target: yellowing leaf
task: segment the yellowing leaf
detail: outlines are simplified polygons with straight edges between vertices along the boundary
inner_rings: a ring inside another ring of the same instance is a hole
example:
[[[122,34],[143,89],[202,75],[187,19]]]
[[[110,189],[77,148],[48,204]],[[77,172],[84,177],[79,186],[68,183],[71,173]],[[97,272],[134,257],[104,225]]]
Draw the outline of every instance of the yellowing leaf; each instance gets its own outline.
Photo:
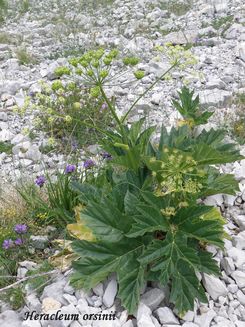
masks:
[[[80,240],[93,241],[95,241],[95,238],[91,230],[87,227],[81,222],[73,224],[68,224],[67,227],[67,229],[69,233],[71,236]]]
[[[81,219],[80,216],[81,211],[85,209],[85,205],[81,204],[80,204],[73,209],[75,213],[75,216],[77,223],[80,223]]]
[[[177,122],[177,126],[180,127],[186,125],[190,127],[194,126],[194,122],[193,119],[184,119],[182,120],[178,120]]]
[[[72,244],[72,241],[67,240],[63,239],[56,239],[52,241],[52,245],[53,244],[61,248],[62,248],[63,251],[66,251],[71,253],[73,252],[71,244]]]
[[[62,271],[65,271],[70,268],[73,261],[79,258],[79,256],[74,253],[66,254],[62,254],[62,252],[59,253],[48,258],[48,262],[53,266],[56,267]]]
[[[57,239],[51,242],[61,248],[61,250],[57,253],[50,257],[49,257],[48,261],[52,266],[56,267],[62,271],[66,271],[67,269],[71,267],[72,262],[77,259],[78,259],[79,256],[77,254],[73,253],[72,246],[71,248],[72,241],[70,241],[62,239]]]
[[[212,209],[201,216],[202,219],[205,220],[219,220],[222,224],[222,225],[226,224],[226,221],[222,216],[219,209],[217,208],[212,208]]]
[[[221,214],[219,209],[214,207],[214,208],[200,217],[204,220],[217,220],[223,225],[225,225],[227,223],[225,219]],[[227,239],[231,239],[231,238],[228,233],[227,234],[224,230],[223,237],[223,238]]]

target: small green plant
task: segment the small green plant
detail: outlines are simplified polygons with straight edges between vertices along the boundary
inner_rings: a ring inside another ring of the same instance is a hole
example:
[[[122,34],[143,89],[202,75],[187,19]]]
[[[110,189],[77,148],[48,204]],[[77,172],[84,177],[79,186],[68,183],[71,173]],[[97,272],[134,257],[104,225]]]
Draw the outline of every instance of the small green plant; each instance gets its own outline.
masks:
[[[179,101],[173,100],[173,104],[183,117],[185,123],[168,131],[163,125],[159,142],[151,142],[155,127],[143,129],[144,119],[139,120],[130,127],[125,124],[125,116],[120,120],[114,111],[115,119],[118,123],[118,129],[110,132],[102,142],[103,148],[113,156],[108,166],[98,177],[105,182],[99,185],[95,183],[73,183],[73,189],[77,191],[82,206],[80,210],[80,224],[86,228],[86,236],[90,230],[89,238],[73,242],[73,249],[80,258],[72,263],[75,271],[71,280],[74,286],[89,289],[106,278],[111,273],[116,272],[119,285],[118,297],[130,314],[134,313],[140,300],[140,293],[146,281],[158,281],[162,286],[170,285],[170,302],[173,303],[181,316],[188,310],[193,310],[194,300],[198,299],[202,302],[208,302],[203,287],[197,276],[197,271],[220,276],[219,266],[207,250],[207,245],[214,245],[222,249],[226,235],[223,228],[225,221],[218,209],[203,204],[199,201],[207,196],[221,193],[234,194],[239,185],[232,175],[227,174],[221,175],[217,165],[243,159],[234,144],[227,144],[223,142],[226,132],[222,130],[203,130],[197,137],[195,130],[197,125],[206,123],[211,114],[200,112],[199,97],[193,98],[193,92],[184,87],[179,94]],[[99,91],[104,92],[101,85]],[[112,109],[113,105],[107,100]]]
[[[50,276],[48,275],[44,275],[37,278],[30,279],[26,282],[24,283],[30,287],[32,291],[34,291],[39,295],[41,295],[45,286],[47,286],[48,283],[50,279]],[[46,259],[44,262],[38,265],[38,267],[32,270],[28,271],[27,276],[32,276],[48,272],[52,270],[53,270],[53,266],[49,264],[49,263]]]
[[[7,142],[2,142],[1,140],[0,145],[0,153],[6,152],[4,153],[9,154],[11,154],[12,153],[12,149],[13,145],[11,143]]]
[[[16,57],[19,61],[21,65],[28,65],[33,64],[37,62],[33,55],[28,52],[26,48],[22,47],[20,47],[16,49],[15,53]]]
[[[30,0],[21,0],[19,3],[19,13],[23,14],[26,13],[30,10]]]
[[[236,98],[235,103],[237,107],[236,114],[236,119],[233,121],[232,126],[232,133],[240,144],[244,144],[245,142],[245,95],[244,93],[236,96]]]
[[[17,310],[23,307],[25,303],[25,300],[23,288],[21,286],[17,286],[19,287],[9,289],[4,292],[0,295],[0,299],[5,302],[9,304],[13,310]]]
[[[191,126],[189,127],[194,127],[201,124],[205,124],[207,123],[209,118],[212,116],[212,112],[203,112],[203,114],[200,110],[199,98],[198,94],[195,99],[193,99],[194,91],[190,91],[187,87],[183,87],[180,93],[179,91],[178,93],[180,101],[172,100],[173,105],[177,109],[184,119],[181,123],[182,124]]]
[[[25,201],[35,220],[39,225],[48,224],[55,224],[59,229],[64,229],[68,223],[74,222],[74,207],[77,205],[78,201],[74,192],[69,187],[71,180],[76,178],[75,165],[68,165],[63,173],[58,172],[55,176],[45,175],[47,176],[41,175],[36,178],[35,184],[22,184],[18,187],[18,191]]]
[[[184,15],[192,8],[193,2],[190,0],[181,1],[177,0],[169,0],[171,1],[166,1],[162,2],[160,6],[162,10],[168,10],[169,12],[174,14],[178,16],[182,16]]]
[[[218,18],[214,20],[213,19],[212,26],[217,30],[218,30],[222,28],[223,29],[228,29],[234,20],[234,16],[230,15],[229,17],[229,15],[227,16]]]
[[[0,23],[3,23],[5,19],[5,16],[8,5],[7,0],[0,0]]]
[[[3,44],[11,44],[12,42],[11,37],[8,33],[4,32],[0,32],[0,43]]]
[[[65,140],[68,147],[67,151],[70,151],[75,141],[80,146],[96,142],[98,138],[98,134],[95,125],[99,128],[103,128],[111,122],[110,114],[100,97],[95,98],[90,96],[88,89],[82,87],[80,84],[73,81],[67,82],[66,80],[58,79],[52,83],[51,87],[46,84],[42,83],[42,93],[35,95],[33,110],[36,110],[36,118],[34,123],[36,130],[41,130],[46,132],[57,144],[57,146],[62,145],[62,147]],[[65,73],[69,73],[69,67],[64,68],[62,67],[56,70],[57,77],[61,77]],[[85,127],[87,122],[90,127]]]
[[[10,276],[16,276],[18,266],[18,262],[24,260],[28,254],[28,244],[29,240],[28,227],[26,224],[17,224],[13,226],[10,223],[6,224],[1,218],[1,225],[0,248],[0,286],[6,286],[11,280]],[[4,277],[8,275],[8,278]],[[17,296],[20,293],[16,293]]]

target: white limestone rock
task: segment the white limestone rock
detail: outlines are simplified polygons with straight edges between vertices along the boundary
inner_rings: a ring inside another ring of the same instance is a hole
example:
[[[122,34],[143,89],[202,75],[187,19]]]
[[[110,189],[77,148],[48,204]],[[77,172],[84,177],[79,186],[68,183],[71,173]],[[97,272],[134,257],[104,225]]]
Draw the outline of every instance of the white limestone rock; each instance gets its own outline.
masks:
[[[194,320],[194,324],[195,322],[198,326],[203,327],[210,327],[210,324],[213,319],[216,315],[216,313],[213,309],[209,310],[205,313],[201,315],[197,315]]]
[[[221,261],[221,265],[223,269],[224,269],[227,275],[229,275],[235,270],[235,266],[233,261],[232,258],[228,257],[224,257]]]
[[[0,142],[12,141],[11,140],[13,139],[14,135],[13,133],[6,129],[5,129],[1,131],[0,132]]]
[[[103,298],[103,302],[106,307],[109,308],[113,305],[117,292],[117,281],[113,279],[112,279],[107,286],[104,293]]]
[[[241,232],[235,236],[233,238],[232,242],[235,248],[236,247],[237,249],[244,250],[245,248],[245,231],[243,231]]]
[[[47,297],[43,299],[42,304],[42,311],[45,313],[47,313],[52,310],[57,310],[61,308],[61,303],[55,299],[51,297]]]
[[[155,312],[157,316],[161,323],[162,324],[174,324],[178,325],[179,323],[178,319],[176,317],[170,308],[166,307],[164,307],[157,309]]]
[[[237,299],[239,302],[240,303],[244,306],[245,306],[245,296],[244,292],[243,292],[240,290],[238,290],[236,294],[237,295]]]
[[[224,283],[218,278],[208,274],[204,273],[203,276],[203,284],[205,288],[213,300],[217,300],[219,296],[226,296],[228,293],[228,291]]]
[[[231,275],[231,277],[235,280],[237,285],[238,285],[239,288],[244,288],[245,286],[245,272],[238,270],[234,271]]]
[[[165,294],[164,291],[158,288],[153,288],[142,295],[140,301],[142,302],[152,310],[155,310],[163,300],[165,298]]]
[[[21,327],[21,321],[19,316],[16,311],[11,310],[7,310],[0,314],[0,326],[3,327]]]
[[[233,247],[227,251],[227,255],[233,259],[235,265],[238,269],[242,269],[244,267],[245,263],[245,252],[242,250],[238,249],[234,247]]]

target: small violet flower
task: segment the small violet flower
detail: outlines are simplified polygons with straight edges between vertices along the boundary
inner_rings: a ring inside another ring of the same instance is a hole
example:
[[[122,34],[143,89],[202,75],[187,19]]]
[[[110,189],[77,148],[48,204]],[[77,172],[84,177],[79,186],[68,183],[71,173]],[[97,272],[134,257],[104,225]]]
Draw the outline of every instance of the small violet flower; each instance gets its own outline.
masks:
[[[71,164],[69,164],[66,166],[65,173],[68,174],[75,172],[76,168],[76,166]]]
[[[44,176],[38,176],[35,182],[35,184],[39,186],[41,188],[44,184],[46,180]]]
[[[23,234],[27,233],[28,227],[26,224],[18,224],[14,227],[14,231],[18,234]]]
[[[3,241],[2,248],[6,250],[7,250],[12,247],[14,246],[14,244],[12,240],[11,239],[7,239]]]
[[[79,146],[77,142],[75,141],[74,141],[71,146],[72,147],[72,151],[76,151],[77,150]]]
[[[107,153],[108,152],[103,152],[101,155],[103,159],[106,159],[111,160],[112,158],[111,154]]]
[[[20,246],[24,243],[22,239],[21,238],[17,238],[19,239],[16,239],[14,243],[16,244],[14,245]]]
[[[95,162],[91,159],[87,159],[84,163],[83,165],[85,169],[88,169],[94,166],[95,166]]]
[[[103,111],[106,109],[107,109],[108,105],[105,103],[103,103],[100,110]]]

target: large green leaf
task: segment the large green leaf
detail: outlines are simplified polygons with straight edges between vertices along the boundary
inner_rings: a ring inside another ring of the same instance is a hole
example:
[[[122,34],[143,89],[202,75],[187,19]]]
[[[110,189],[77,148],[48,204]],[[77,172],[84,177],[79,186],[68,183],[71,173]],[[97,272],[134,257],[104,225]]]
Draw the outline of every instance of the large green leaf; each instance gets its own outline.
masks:
[[[212,254],[208,252],[202,251],[200,250],[198,253],[199,260],[200,262],[199,267],[199,271],[204,272],[208,274],[212,274],[217,276],[221,275],[220,270],[218,266],[216,261],[212,258]]]
[[[153,207],[145,205],[138,205],[136,209],[141,214],[139,215],[132,216],[135,221],[135,222],[130,230],[127,234],[127,236],[131,238],[144,235],[145,233],[152,232],[159,230],[164,231],[168,231],[169,227],[169,223],[167,218],[162,215],[161,212]]]
[[[101,198],[103,193],[101,189],[99,189],[95,186],[87,183],[80,183],[76,181],[72,181],[70,185],[71,189],[78,194],[78,197],[81,202],[86,203],[91,200],[97,201],[98,203]]]
[[[139,136],[143,125],[145,120],[145,118],[144,118],[139,119],[139,120],[132,124],[128,134],[129,139],[132,145],[135,145]]]
[[[242,159],[243,157],[238,153],[219,151],[204,143],[200,143],[194,146],[193,145],[192,153],[193,157],[197,162],[200,165],[225,164],[226,163],[234,162],[234,161]]]
[[[194,238],[202,242],[204,242],[216,245],[222,248],[224,244],[223,239],[224,233],[223,226],[219,221],[209,220],[203,220],[192,218],[194,219],[187,220],[182,223],[178,223],[178,228],[187,236],[191,238]]]
[[[238,182],[235,180],[234,175],[228,174],[221,175],[215,172],[210,171],[208,175],[207,183],[201,191],[200,197],[204,197],[216,194],[229,194],[233,195],[235,194],[237,190],[239,190]]]
[[[81,212],[81,220],[86,223],[84,224],[88,227],[93,231],[93,233],[98,240],[102,239],[108,242],[114,242],[118,241],[123,238],[123,235],[129,231],[132,224],[132,220],[131,216],[125,214],[120,210],[118,209],[117,204],[114,199],[106,198],[100,203],[90,201],[85,210]]]
[[[170,279],[172,287],[170,300],[175,304],[180,313],[182,313],[193,308],[195,297],[204,302],[206,301],[205,293],[196,276],[196,271],[201,271],[213,274],[218,275],[219,271],[218,267],[211,254],[188,246],[186,241],[188,237],[179,231],[175,234],[169,232],[164,241],[154,240],[143,252],[138,260],[143,264],[155,263],[152,267],[152,272],[158,272],[158,279],[164,286]]]
[[[131,253],[138,253],[143,247],[142,243],[138,240],[134,240],[122,239],[120,242],[112,243],[105,242],[101,243],[90,242],[86,241],[75,241],[72,246],[74,251],[80,256],[80,259],[74,262],[73,261],[73,266],[76,271],[71,281],[76,285],[84,288],[89,289],[93,287],[103,280],[111,273],[116,271],[121,266],[120,262],[125,262],[130,257]]]
[[[144,284],[144,275],[145,267],[140,264],[137,260],[138,256],[142,253],[142,248],[134,251],[130,253],[126,256],[123,256],[120,261],[120,266],[117,272],[119,285],[119,289],[118,296],[121,300],[123,306],[127,308],[129,314],[133,314],[137,308],[139,302],[140,296],[140,292]]]
[[[243,159],[244,157],[240,155],[238,148],[237,150],[236,144],[224,142],[224,138],[226,133],[224,130],[216,130],[212,129],[208,131],[204,130],[196,137],[194,138],[191,136],[190,131],[187,126],[182,126],[178,128],[171,128],[169,133],[166,128],[162,125],[160,140],[157,154],[157,159],[159,159],[161,155],[162,151],[164,147],[175,148],[187,152],[192,155],[193,151],[199,160],[205,159],[205,161],[200,161],[200,164],[206,164],[225,163]],[[206,150],[211,151],[208,158],[206,155]],[[222,156],[223,154],[223,163],[222,161]],[[217,150],[214,152],[211,150]]]
[[[153,240],[151,244],[149,244],[147,248],[144,251],[142,255],[142,256],[139,257],[139,261],[143,264],[148,264],[165,255],[166,255],[168,245],[170,248],[171,244],[166,238],[164,241],[157,240]]]
[[[220,220],[217,219],[216,213],[213,212],[213,207],[209,206],[197,206],[195,207],[189,207],[180,209],[171,221],[173,225],[175,225],[178,230],[186,235],[187,237],[196,239],[200,241],[209,243],[214,244],[220,247],[223,247],[223,239],[222,241],[224,235],[223,224]],[[211,211],[214,217],[210,216],[209,219],[205,219],[205,216]]]
[[[172,284],[170,296],[170,302],[174,303],[180,314],[181,315],[187,311],[193,309],[194,303],[195,298],[198,298],[202,302],[208,302],[206,297],[205,292],[197,277],[196,277],[194,269],[190,266],[188,264],[185,260],[180,259],[176,264],[174,273],[172,277]]]

